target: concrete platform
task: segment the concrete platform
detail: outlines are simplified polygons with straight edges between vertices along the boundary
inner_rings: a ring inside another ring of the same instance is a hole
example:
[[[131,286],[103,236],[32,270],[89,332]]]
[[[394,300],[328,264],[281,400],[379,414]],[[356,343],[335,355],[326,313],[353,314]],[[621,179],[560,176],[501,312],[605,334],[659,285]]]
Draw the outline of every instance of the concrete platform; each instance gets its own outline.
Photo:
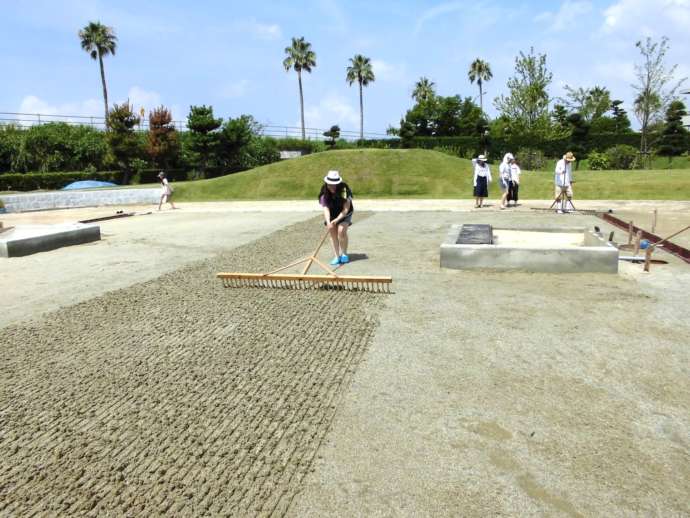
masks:
[[[67,223],[55,225],[20,225],[0,234],[0,257],[19,257],[56,249],[67,246],[81,244],[100,240],[100,226],[91,224]]]
[[[582,227],[493,227],[493,244],[457,244],[462,225],[452,225],[446,239],[440,247],[440,263],[443,268],[468,270],[481,269],[505,271],[516,270],[530,272],[559,273],[618,273],[618,250],[600,234]]]

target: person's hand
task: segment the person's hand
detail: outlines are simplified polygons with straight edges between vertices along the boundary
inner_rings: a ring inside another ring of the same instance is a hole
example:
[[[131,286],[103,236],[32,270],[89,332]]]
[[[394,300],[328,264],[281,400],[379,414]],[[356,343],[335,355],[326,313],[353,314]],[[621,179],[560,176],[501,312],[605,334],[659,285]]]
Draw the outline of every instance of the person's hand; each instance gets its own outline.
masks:
[[[327,222],[327,227],[329,230],[334,228],[335,224],[335,222],[334,220]]]

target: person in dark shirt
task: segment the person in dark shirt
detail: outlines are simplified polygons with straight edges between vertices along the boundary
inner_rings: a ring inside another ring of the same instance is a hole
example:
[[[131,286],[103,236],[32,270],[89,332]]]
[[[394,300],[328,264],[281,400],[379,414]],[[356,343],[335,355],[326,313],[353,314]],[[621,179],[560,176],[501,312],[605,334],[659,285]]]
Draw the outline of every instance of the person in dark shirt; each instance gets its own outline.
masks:
[[[334,265],[349,263],[349,258],[347,254],[348,242],[348,227],[352,224],[353,206],[351,189],[342,179],[338,171],[330,170],[325,178],[319,194],[319,202],[323,209],[325,224],[329,230],[335,256],[329,264]]]

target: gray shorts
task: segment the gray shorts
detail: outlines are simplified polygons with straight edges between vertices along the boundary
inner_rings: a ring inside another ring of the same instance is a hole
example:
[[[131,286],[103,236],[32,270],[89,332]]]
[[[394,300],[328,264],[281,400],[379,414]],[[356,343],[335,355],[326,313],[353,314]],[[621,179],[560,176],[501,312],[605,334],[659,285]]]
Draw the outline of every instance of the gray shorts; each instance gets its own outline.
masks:
[[[352,213],[351,213],[343,219],[339,222],[338,221],[338,226],[340,225],[344,225],[351,226],[352,224]],[[326,222],[324,222],[324,227],[326,224]]]

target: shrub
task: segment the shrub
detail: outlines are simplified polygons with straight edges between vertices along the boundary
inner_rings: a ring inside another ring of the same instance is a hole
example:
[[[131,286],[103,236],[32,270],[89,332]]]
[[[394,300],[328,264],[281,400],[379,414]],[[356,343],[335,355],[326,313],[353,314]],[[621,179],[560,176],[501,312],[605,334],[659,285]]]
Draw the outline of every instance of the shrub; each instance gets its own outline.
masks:
[[[626,145],[617,145],[606,150],[606,154],[611,169],[615,169],[626,170],[638,168],[638,150],[632,146]]]
[[[521,168],[528,170],[543,170],[548,165],[549,161],[541,150],[532,148],[520,148],[515,155],[517,160]]]
[[[121,183],[123,178],[123,173],[119,171],[110,171],[106,172],[93,173],[75,172],[43,173],[6,173],[0,175],[0,191],[6,190],[25,191],[44,189],[59,189],[72,182],[82,180],[96,180],[107,181],[115,183]]]
[[[173,167],[178,163],[180,152],[180,145],[177,132],[174,125],[170,111],[164,107],[160,106],[149,113],[149,127],[147,143],[147,151],[154,166],[165,169]]]
[[[610,169],[610,163],[609,158],[606,153],[593,151],[589,155],[588,159],[589,165],[590,170],[605,170]]]
[[[277,148],[281,151],[301,151],[303,155],[317,152],[325,151],[326,147],[325,143],[323,141],[311,140],[305,140],[288,137],[286,138],[278,138],[272,139],[275,141]]]

